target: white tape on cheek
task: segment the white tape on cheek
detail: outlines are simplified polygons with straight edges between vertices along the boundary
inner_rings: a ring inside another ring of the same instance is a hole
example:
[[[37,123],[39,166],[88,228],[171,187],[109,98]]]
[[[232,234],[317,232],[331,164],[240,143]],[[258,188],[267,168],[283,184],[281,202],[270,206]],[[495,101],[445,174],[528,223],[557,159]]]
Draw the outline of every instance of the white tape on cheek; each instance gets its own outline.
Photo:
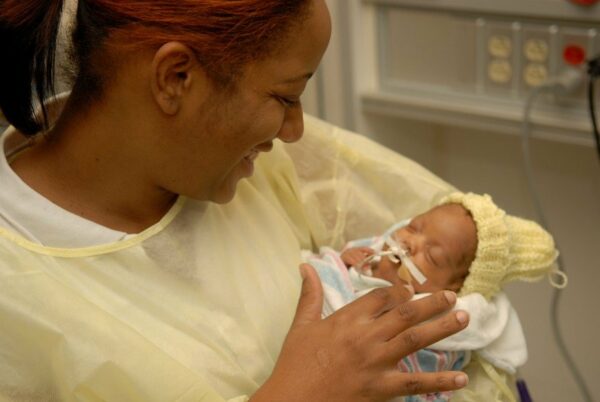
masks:
[[[403,248],[396,240],[391,237],[386,242],[388,246],[401,260],[402,265],[406,266],[410,273],[413,278],[421,285],[425,283],[427,279],[426,277],[414,263],[413,263],[408,254],[408,251]]]
[[[425,283],[427,279],[425,276],[412,261],[406,254],[400,256],[402,261],[402,264],[406,266],[410,273],[417,282],[421,285]]]

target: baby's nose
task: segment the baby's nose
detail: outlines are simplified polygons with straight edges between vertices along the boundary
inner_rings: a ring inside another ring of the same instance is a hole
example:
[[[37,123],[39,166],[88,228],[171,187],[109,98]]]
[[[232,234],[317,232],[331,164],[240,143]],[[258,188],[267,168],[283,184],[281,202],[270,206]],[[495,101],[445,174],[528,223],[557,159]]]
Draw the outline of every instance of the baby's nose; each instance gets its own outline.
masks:
[[[409,238],[404,238],[400,240],[400,246],[406,251],[408,255],[411,255],[413,250],[412,243]]]
[[[421,236],[417,235],[410,235],[412,236],[407,236],[403,241],[403,246],[410,257],[411,256],[412,256],[420,250],[421,244],[423,240]]]

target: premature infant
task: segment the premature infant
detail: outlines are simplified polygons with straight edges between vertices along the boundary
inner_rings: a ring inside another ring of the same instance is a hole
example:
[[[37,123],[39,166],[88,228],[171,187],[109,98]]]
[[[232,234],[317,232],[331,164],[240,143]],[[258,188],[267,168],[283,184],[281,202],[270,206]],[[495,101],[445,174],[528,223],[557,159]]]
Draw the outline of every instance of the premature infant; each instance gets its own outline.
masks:
[[[465,207],[459,204],[445,204],[436,207],[412,219],[408,224],[394,231],[389,238],[401,247],[398,251],[405,253],[426,279],[423,283],[413,280],[410,269],[401,263],[401,258],[394,258],[394,254],[385,255],[380,258],[368,258],[375,256],[375,250],[369,247],[348,247],[341,254],[341,258],[347,267],[354,267],[361,272],[386,280],[392,284],[405,283],[412,283],[416,293],[433,292],[446,289],[457,292],[461,289],[477,250],[477,228],[471,215]],[[389,245],[385,244],[383,250],[390,251]]]
[[[377,287],[412,284],[417,299],[433,292],[446,289],[457,292],[459,297],[455,308],[468,311],[470,315],[470,323],[466,329],[398,362],[399,369],[409,371],[460,370],[473,358],[477,359],[489,374],[491,369],[500,374],[491,376],[500,395],[490,396],[491,400],[516,400],[504,381],[526,362],[527,354],[525,340],[518,317],[501,289],[503,285],[514,280],[533,281],[550,274],[562,275],[564,286],[567,278],[554,266],[557,254],[551,235],[534,222],[507,215],[495,205],[488,195],[453,193],[445,198],[435,207],[416,217],[395,224],[381,236],[350,241],[340,253],[324,246],[318,255],[308,253],[304,256],[306,261],[315,267],[322,281],[324,292],[323,316],[328,315],[355,299]],[[407,401],[447,401],[450,394],[406,398]]]

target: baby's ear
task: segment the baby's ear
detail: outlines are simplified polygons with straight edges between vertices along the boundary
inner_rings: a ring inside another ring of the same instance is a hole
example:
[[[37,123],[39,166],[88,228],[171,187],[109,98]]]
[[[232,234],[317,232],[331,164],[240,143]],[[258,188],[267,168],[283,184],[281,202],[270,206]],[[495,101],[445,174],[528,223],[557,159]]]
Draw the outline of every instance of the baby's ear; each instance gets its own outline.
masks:
[[[458,269],[465,272],[465,273],[461,278],[464,280],[469,273],[469,270],[475,259],[477,251],[477,241],[475,241],[468,249],[464,250],[458,263]]]

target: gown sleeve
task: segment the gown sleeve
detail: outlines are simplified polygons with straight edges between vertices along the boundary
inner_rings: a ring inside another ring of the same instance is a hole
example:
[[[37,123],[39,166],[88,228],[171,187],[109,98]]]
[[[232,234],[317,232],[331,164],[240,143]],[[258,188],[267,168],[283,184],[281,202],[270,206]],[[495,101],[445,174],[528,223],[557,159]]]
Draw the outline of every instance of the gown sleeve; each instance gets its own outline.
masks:
[[[452,191],[453,187],[415,162],[364,137],[331,125],[306,115],[305,122],[305,135],[299,143],[285,145],[285,150],[291,158],[296,176],[297,186],[295,190],[304,207],[304,217],[311,233],[314,248],[329,246],[339,250],[349,240],[371,236],[375,233],[381,233],[393,223],[427,210],[442,197]]]

